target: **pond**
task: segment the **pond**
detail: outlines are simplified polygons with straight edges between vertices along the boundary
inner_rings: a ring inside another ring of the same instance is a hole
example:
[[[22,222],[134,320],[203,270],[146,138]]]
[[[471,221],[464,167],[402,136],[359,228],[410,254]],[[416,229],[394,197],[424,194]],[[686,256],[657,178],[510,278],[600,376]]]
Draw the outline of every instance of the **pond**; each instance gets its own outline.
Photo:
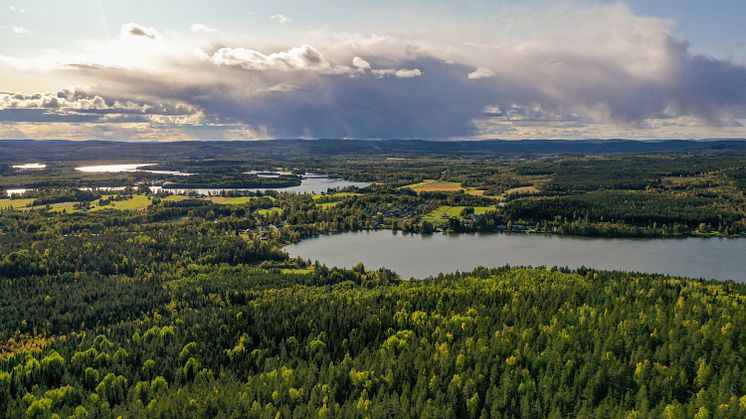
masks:
[[[476,266],[497,267],[506,265],[563,266],[574,268],[584,266],[600,269],[634,271],[723,280],[731,279],[746,283],[746,239],[738,238],[626,239],[590,238],[519,233],[505,234],[444,234],[420,235],[382,230],[376,231],[353,232],[311,238],[284,248],[290,255],[318,261],[329,266],[350,267],[361,260],[367,268],[387,267],[397,272],[404,278],[421,278],[442,273],[473,270]]]

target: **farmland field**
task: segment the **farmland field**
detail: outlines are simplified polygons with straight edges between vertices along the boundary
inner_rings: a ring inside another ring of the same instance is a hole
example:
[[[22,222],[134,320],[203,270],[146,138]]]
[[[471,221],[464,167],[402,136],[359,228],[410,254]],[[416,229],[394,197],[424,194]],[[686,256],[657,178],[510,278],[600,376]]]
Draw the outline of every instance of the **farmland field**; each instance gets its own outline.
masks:
[[[131,198],[119,201],[112,201],[109,205],[99,206],[97,204],[97,200],[91,204],[91,211],[98,211],[107,209],[126,210],[141,211],[151,205],[151,201],[149,197],[141,194],[131,196]]]
[[[21,199],[0,199],[0,209],[4,209],[9,208],[19,209],[24,208],[28,206],[32,203],[34,199],[30,198],[23,198]]]
[[[464,189],[460,182],[451,182],[432,180],[426,180],[418,183],[405,186],[405,188],[410,188],[418,193],[431,192],[457,192]]]
[[[469,208],[465,206],[442,206],[423,217],[423,220],[435,223],[441,223],[445,222],[450,218],[462,218],[462,213],[464,209]],[[475,215],[483,215],[497,210],[495,207],[483,206],[481,207],[473,207]]]

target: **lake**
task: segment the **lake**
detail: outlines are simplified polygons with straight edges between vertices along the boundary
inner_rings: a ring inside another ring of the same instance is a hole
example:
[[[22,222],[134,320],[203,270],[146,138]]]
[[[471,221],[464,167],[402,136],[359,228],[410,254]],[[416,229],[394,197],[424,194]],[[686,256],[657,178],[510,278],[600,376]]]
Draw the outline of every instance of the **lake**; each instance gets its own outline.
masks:
[[[582,266],[600,269],[634,271],[723,280],[731,279],[746,283],[746,238],[631,239],[588,238],[518,233],[504,234],[444,234],[420,235],[382,230],[377,231],[352,232],[311,238],[284,248],[290,255],[318,261],[329,266],[350,267],[361,260],[367,268],[387,267],[397,272],[404,278],[422,278],[444,272],[469,271],[478,266],[497,267],[505,265],[564,266],[575,268]]]
[[[219,195],[223,192],[232,191],[265,192],[271,191],[301,194],[309,193],[313,194],[326,192],[329,189],[342,189],[352,186],[364,188],[370,185],[370,183],[362,182],[353,182],[338,178],[331,178],[324,176],[304,176],[301,180],[301,184],[297,186],[276,188],[191,188],[187,189],[179,188],[169,188],[167,185],[163,187],[151,186],[150,189],[157,193],[160,189],[176,194],[183,194],[192,191],[200,195]]]
[[[157,165],[156,163],[139,163],[137,164],[122,164],[100,165],[88,166],[76,167],[75,170],[88,173],[108,173],[131,172],[138,171],[139,168]]]
[[[87,173],[111,173],[134,172],[141,172],[157,174],[184,176],[189,176],[192,174],[183,172],[166,170],[142,169],[144,167],[156,166],[158,163],[138,163],[136,164],[122,164],[100,165],[75,167],[75,170]]]
[[[27,189],[6,189],[6,194],[9,198],[12,195],[16,194],[20,194],[21,195],[27,192],[29,190]]]
[[[35,170],[44,169],[46,168],[46,164],[42,163],[24,163],[26,164],[21,164],[13,165],[12,168],[22,170]]]

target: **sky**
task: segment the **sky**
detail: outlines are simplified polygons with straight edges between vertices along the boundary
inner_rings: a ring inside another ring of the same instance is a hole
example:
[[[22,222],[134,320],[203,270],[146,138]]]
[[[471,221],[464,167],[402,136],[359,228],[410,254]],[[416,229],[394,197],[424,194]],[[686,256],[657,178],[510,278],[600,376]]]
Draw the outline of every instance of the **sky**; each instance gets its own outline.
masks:
[[[746,138],[746,3],[721,0],[641,0],[619,1],[585,0],[345,0],[206,1],[120,0],[0,0],[0,139],[102,139],[136,141],[213,140],[245,140],[289,138],[400,139],[559,139],[614,138],[647,139]]]

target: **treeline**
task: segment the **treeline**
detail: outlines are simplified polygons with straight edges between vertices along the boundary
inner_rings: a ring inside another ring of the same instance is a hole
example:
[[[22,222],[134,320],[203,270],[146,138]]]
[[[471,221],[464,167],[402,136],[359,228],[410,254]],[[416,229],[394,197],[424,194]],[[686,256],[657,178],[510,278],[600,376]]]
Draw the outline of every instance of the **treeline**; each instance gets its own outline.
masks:
[[[511,201],[504,207],[505,216],[512,220],[541,224],[546,222],[559,228],[567,228],[569,224],[583,222],[586,226],[595,223],[608,223],[635,228],[643,227],[659,233],[668,232],[688,232],[702,228],[727,234],[738,234],[746,228],[743,216],[738,210],[737,206],[729,206],[727,201],[714,197],[692,196],[683,196],[643,191],[597,191],[577,195],[552,197],[524,198]]]

